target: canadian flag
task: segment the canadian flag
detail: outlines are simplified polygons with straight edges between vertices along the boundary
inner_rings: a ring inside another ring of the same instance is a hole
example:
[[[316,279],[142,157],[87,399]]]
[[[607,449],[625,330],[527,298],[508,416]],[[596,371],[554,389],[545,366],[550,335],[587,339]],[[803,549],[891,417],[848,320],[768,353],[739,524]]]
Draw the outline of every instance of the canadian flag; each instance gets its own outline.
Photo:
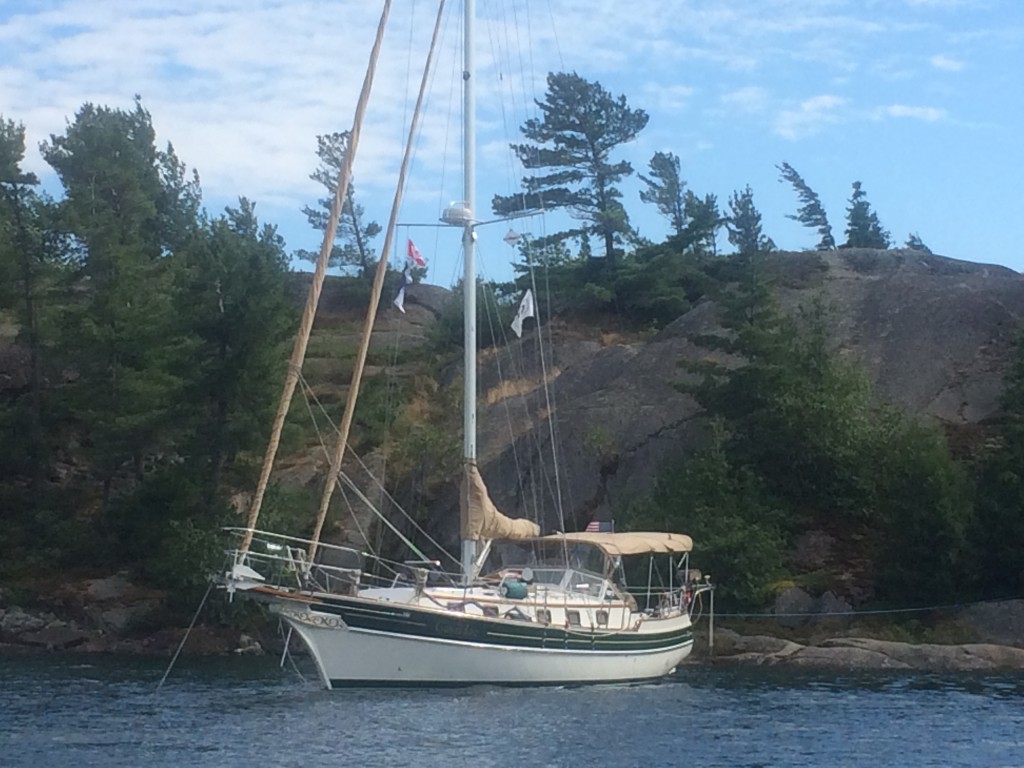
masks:
[[[408,239],[407,244],[407,258],[418,266],[421,267],[426,267],[426,262],[420,252],[411,239]]]

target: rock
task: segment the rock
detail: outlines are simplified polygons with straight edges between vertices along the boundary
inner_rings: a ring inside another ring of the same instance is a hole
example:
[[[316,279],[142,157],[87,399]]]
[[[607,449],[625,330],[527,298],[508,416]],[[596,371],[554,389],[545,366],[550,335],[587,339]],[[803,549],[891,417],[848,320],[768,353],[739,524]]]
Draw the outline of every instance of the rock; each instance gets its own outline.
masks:
[[[63,626],[49,626],[37,631],[24,633],[18,636],[19,642],[29,645],[43,647],[49,650],[63,650],[83,644],[90,638],[89,634],[79,629],[67,625]]]
[[[778,618],[778,623],[783,626],[790,627],[799,627],[806,623],[810,614],[816,612],[817,602],[806,592],[802,589],[797,587],[791,587],[780,594],[776,599],[773,612]]]
[[[130,604],[116,605],[98,613],[97,621],[105,630],[113,632],[123,632],[129,629],[150,614],[159,604],[157,600],[144,600]]]
[[[837,596],[832,591],[827,591],[818,598],[815,607],[815,617],[811,620],[816,630],[824,632],[833,632],[846,629],[850,625],[852,607],[848,601]]]
[[[242,634],[239,638],[239,645],[232,652],[237,655],[265,655],[265,652],[260,643],[248,635]]]
[[[1009,670],[1024,670],[1024,649],[992,644],[967,644],[959,645],[915,644],[855,637],[842,637],[826,639],[817,644],[805,646],[779,638],[764,636],[742,636],[728,630],[716,631],[716,651],[712,661],[725,664],[778,665],[843,669],[901,669],[943,673],[970,671]]]
[[[736,653],[752,653],[766,655],[788,655],[803,647],[796,643],[780,638],[762,635],[754,636],[739,636],[734,642],[732,647]]]
[[[975,604],[963,609],[958,615],[956,620],[958,624],[968,629],[980,640],[991,643],[1024,648],[1024,600],[1007,600]]]
[[[835,638],[821,643],[821,647],[865,650],[874,653],[880,653],[913,669],[941,672],[950,672],[984,670],[1001,668],[1024,669],[1024,649],[985,644],[946,645],[930,644],[916,644],[860,638]]]
[[[16,605],[6,611],[0,623],[0,634],[15,638],[25,633],[39,630],[45,627],[48,623],[56,621],[56,617],[51,614],[30,614]]]
[[[86,581],[84,593],[90,600],[101,601],[123,599],[134,591],[135,587],[128,578],[127,574],[122,571],[109,577]]]
[[[804,667],[825,667],[847,669],[909,669],[910,665],[889,656],[879,651],[863,648],[840,646],[808,646],[801,648],[795,653],[789,655],[783,659],[771,659],[775,662],[783,662],[788,665]]]

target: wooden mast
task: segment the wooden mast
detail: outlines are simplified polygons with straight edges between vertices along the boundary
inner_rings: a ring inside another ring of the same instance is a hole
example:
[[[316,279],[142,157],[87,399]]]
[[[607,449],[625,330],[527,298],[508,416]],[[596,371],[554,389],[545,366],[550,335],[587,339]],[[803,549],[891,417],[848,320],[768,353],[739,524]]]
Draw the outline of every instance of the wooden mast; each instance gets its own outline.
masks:
[[[385,29],[391,6],[391,0],[385,0],[368,66],[357,106],[344,163],[340,173],[306,305],[296,337],[270,439],[266,451],[260,477],[249,512],[245,534],[238,553],[239,563],[245,557],[252,543],[254,530],[279,445],[280,438],[304,359],[332,248],[342,207],[347,195],[351,174]]]
[[[431,41],[411,122],[380,259],[376,271],[360,345],[346,402],[346,406],[339,428],[338,436],[331,457],[330,470],[326,479],[308,552],[310,562],[315,557],[327,512],[344,456],[363,374],[392,244],[420,114],[443,16],[445,0],[440,0]]]

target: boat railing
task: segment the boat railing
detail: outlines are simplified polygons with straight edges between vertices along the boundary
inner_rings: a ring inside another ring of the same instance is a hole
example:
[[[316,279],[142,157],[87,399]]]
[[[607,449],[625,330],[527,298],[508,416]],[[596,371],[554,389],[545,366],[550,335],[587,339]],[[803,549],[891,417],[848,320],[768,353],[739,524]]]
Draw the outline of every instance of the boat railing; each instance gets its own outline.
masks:
[[[421,578],[428,585],[456,585],[459,575],[442,571],[438,561],[416,561],[394,562],[349,546],[318,542],[315,558],[311,563],[307,556],[311,539],[251,528],[252,543],[244,554],[238,546],[225,549],[227,571],[231,572],[236,565],[243,565],[254,570],[265,583],[281,587],[352,595],[361,587],[391,587],[414,584]],[[224,533],[240,541],[251,529],[229,527],[223,529]],[[377,567],[370,569],[366,568],[367,561],[373,561]]]
[[[244,566],[251,569],[267,584],[281,587],[311,589],[327,592],[348,593],[358,589],[363,570],[364,553],[351,547],[318,542],[315,559],[310,562],[307,553],[311,540],[267,531],[251,529],[252,539],[249,549],[243,553],[240,547],[228,547],[225,551],[228,573],[237,573],[237,566]],[[243,528],[225,528],[224,533],[240,540],[251,530]]]
[[[703,594],[713,591],[714,587],[708,580],[700,582],[696,581],[680,585],[655,587],[641,586],[628,587],[624,590],[636,603],[640,612],[653,616],[661,616],[671,613],[685,611],[692,616],[695,610],[699,611]]]

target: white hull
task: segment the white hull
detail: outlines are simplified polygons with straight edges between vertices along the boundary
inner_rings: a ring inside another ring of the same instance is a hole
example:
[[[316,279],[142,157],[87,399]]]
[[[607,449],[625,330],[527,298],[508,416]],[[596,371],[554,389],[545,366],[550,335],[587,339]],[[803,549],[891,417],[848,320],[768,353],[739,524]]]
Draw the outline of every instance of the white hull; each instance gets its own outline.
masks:
[[[572,684],[633,681],[658,678],[671,673],[691,652],[693,641],[688,631],[689,617],[682,616],[671,622],[676,627],[660,627],[658,631],[681,630],[677,644],[651,650],[569,650],[553,648],[530,648],[395,634],[387,632],[349,627],[335,616],[313,612],[296,612],[286,608],[278,611],[304,642],[316,663],[323,685],[328,688],[347,685],[416,685],[439,686],[486,684],[520,685]]]

